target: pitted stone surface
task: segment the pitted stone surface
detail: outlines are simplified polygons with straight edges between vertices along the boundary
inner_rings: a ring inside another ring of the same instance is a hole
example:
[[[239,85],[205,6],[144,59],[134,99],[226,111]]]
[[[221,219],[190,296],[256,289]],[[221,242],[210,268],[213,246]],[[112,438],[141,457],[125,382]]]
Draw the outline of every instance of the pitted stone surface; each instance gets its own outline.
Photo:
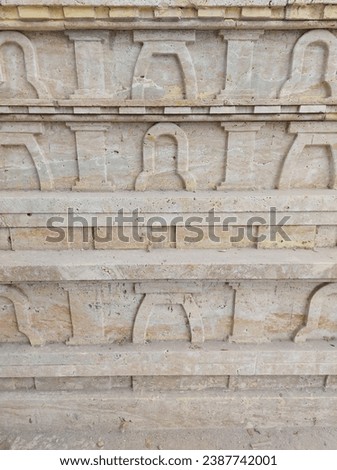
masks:
[[[133,430],[188,428],[264,425],[332,425],[336,422],[337,332],[337,136],[337,6],[335,1],[240,0],[172,1],[86,0],[80,5],[72,0],[2,0],[0,10],[0,429],[10,436],[18,433],[82,432],[84,426],[99,426],[101,434],[128,426]]]

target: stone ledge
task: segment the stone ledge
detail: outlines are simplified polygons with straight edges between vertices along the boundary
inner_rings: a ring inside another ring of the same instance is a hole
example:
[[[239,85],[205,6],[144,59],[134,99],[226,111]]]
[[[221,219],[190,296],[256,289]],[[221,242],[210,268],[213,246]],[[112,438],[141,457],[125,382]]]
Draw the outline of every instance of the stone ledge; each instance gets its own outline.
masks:
[[[117,429],[121,430],[121,423],[126,422],[126,430],[140,429],[151,430],[157,429],[222,428],[227,425],[262,426],[274,426],[278,429],[282,424],[295,426],[302,425],[309,426],[316,425],[335,426],[337,417],[337,399],[335,391],[326,391],[296,392],[292,390],[281,394],[277,392],[231,392],[205,393],[201,392],[191,393],[136,393],[118,390],[114,393],[110,392],[41,392],[29,394],[25,392],[4,392],[0,394],[0,426],[3,432],[18,429],[22,432],[62,432],[89,429],[99,429],[100,433]]]
[[[220,342],[207,342],[197,348],[189,344],[168,342],[141,346],[133,344],[120,346],[113,344],[102,346],[77,346],[55,345],[44,346],[43,349],[30,347],[25,345],[0,345],[0,377],[81,377],[126,376],[221,376],[225,375],[250,376],[337,375],[337,358],[336,341],[309,341],[301,345],[287,341],[265,344],[253,345],[249,344],[241,345],[219,341]]]
[[[245,224],[253,216],[268,216],[272,207],[276,208],[279,219],[287,215],[292,216],[286,224],[291,225],[337,225],[336,192],[332,190],[317,189],[309,190],[299,190],[205,191],[178,193],[174,191],[165,191],[165,198],[161,192],[150,191],[144,192],[131,191],[106,193],[47,192],[33,191],[13,191],[1,192],[0,205],[0,227],[46,227],[47,219],[53,216],[65,216],[70,208],[74,208],[74,215],[90,218],[96,216],[98,225],[106,226],[106,216],[116,216],[119,210],[123,208],[125,214],[130,214],[137,208],[144,219],[145,226],[148,219],[159,213],[169,223],[178,215],[182,215],[186,218],[197,214],[205,217],[213,207],[216,216],[227,217],[235,215],[238,220],[230,225]],[[67,226],[66,221],[57,223],[57,226]],[[214,224],[221,225],[222,220]]]
[[[280,261],[280,251],[276,249],[260,250],[243,248],[227,250],[195,249],[185,250],[157,249],[153,252],[137,250],[58,251],[0,251],[0,283],[46,281],[66,281],[75,280],[82,281],[137,280],[201,280],[287,280],[329,281],[337,279],[337,251],[333,248],[325,248],[314,250],[284,250]]]
[[[206,213],[213,207],[216,212],[223,213],[269,212],[270,207],[276,206],[278,211],[285,212],[319,212],[323,211],[336,212],[337,192],[330,189],[291,189],[289,190],[242,190],[183,192],[165,190],[163,198],[163,192],[159,191],[118,191],[109,193],[89,192],[18,191],[0,191],[0,214],[26,214],[30,212],[29,217],[33,215],[31,211],[36,214],[53,214],[66,213],[69,207],[75,207],[76,214],[107,213],[116,213],[123,207],[125,212],[139,207],[143,213],[193,213],[197,212]]]

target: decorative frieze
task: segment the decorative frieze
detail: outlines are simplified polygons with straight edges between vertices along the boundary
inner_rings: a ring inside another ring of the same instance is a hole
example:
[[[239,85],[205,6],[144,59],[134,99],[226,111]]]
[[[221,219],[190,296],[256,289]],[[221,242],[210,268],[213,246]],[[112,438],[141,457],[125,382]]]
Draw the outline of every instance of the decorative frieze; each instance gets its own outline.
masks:
[[[31,32],[2,31],[0,35],[0,91],[2,99],[17,106],[31,100],[53,106],[58,99],[60,105],[65,101],[86,103],[90,106],[96,100],[109,100],[110,105],[127,100],[132,104],[147,103],[157,106],[164,102],[174,106],[182,106],[183,102],[198,106],[208,103],[226,105],[238,102],[258,103],[265,104],[267,99],[275,104],[299,103],[305,104],[334,102],[336,93],[336,69],[333,59],[337,45],[336,33],[323,29],[284,31],[280,28],[276,33],[261,29],[239,30],[221,29],[210,31],[188,30],[179,32],[175,29],[129,31],[89,30],[76,30],[64,32],[42,32],[37,36]],[[273,53],[275,37],[282,42],[284,47],[278,56]],[[51,35],[58,45],[57,49],[52,47]],[[160,73],[164,66],[165,74]],[[122,62],[119,57],[126,57]]]
[[[59,5],[40,0],[2,0],[0,13],[0,428],[6,430],[29,427],[30,433],[61,429],[99,425],[99,429],[133,426],[140,428],[222,427],[226,423],[245,425],[259,420],[255,409],[263,408],[263,425],[321,420],[324,424],[335,421],[337,364],[336,343],[337,332],[336,303],[337,192],[336,7],[323,0],[299,4],[285,0],[218,0],[200,1],[171,0],[169,6],[156,0],[85,2],[80,5],[68,0]]]

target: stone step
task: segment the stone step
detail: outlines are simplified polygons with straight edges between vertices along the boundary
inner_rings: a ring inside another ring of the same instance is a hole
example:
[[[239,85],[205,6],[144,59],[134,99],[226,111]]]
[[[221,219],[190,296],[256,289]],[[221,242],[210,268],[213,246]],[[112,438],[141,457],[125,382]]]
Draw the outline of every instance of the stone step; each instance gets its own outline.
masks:
[[[63,433],[70,430],[79,434],[88,429],[98,434],[118,429],[128,435],[128,430],[142,429],[147,431],[162,429],[182,429],[186,431],[190,428],[205,429],[212,427],[222,429],[232,425],[238,425],[250,428],[257,426],[278,428],[282,426],[335,426],[337,415],[337,402],[336,391],[312,390],[297,391],[289,390],[262,391],[206,392],[141,392],[135,393],[131,390],[119,390],[114,391],[101,391],[86,393],[78,390],[71,392],[0,392],[0,423],[2,432],[12,432],[13,428],[23,432],[28,431],[33,434],[50,431]]]
[[[54,252],[56,251],[1,251],[0,256],[0,283],[25,282],[93,281],[126,280],[132,281],[147,280],[220,280],[224,281],[257,280],[279,280],[332,281],[337,279],[337,251],[331,247],[315,250],[283,250],[281,257],[279,250],[234,249],[221,251],[217,250],[173,250],[158,249],[149,252],[142,250],[125,250],[85,251],[77,250]]]

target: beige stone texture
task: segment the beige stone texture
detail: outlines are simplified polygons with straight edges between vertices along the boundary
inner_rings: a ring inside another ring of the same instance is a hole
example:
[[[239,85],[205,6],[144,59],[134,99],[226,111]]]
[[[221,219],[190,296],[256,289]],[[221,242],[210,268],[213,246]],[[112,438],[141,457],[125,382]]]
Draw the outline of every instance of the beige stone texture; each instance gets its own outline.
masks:
[[[114,18],[137,18],[139,15],[139,9],[135,8],[110,8],[109,11],[109,17]]]
[[[224,18],[226,9],[222,8],[199,8],[198,11],[198,17],[205,18]]]
[[[226,426],[246,428],[287,425],[336,425],[337,329],[336,305],[337,293],[337,79],[336,1],[236,0],[132,0],[61,0],[1,0],[0,15],[0,448],[3,435],[71,432],[80,437],[86,428],[105,433],[218,428],[221,434]]]
[[[94,7],[85,7],[87,6],[76,7],[65,6],[63,9],[65,18],[95,18],[95,11]]]
[[[20,7],[19,5],[18,9],[19,15],[20,18],[33,20],[31,19],[48,19],[50,16],[50,12],[48,8],[46,7],[36,7],[24,6]]]
[[[322,18],[324,9],[323,5],[305,5],[299,6],[293,5],[295,6],[288,6],[286,9],[286,18],[292,20],[318,19]]]
[[[114,227],[97,227],[93,233],[94,243],[95,249],[125,249],[129,250],[138,249],[149,250],[157,248],[167,248],[174,247],[174,232],[173,227],[158,227],[157,229],[152,227],[141,227],[134,229],[131,227],[126,226],[122,228]]]
[[[52,231],[50,229],[42,227],[36,228],[13,228],[10,235],[11,241],[11,250],[44,250],[83,249],[90,249],[94,248],[92,227],[85,228],[75,227],[62,231]]]
[[[326,5],[324,9],[324,18],[327,19],[336,19],[337,17],[337,5]]]
[[[21,105],[24,97],[31,106],[35,100],[53,107],[58,99],[63,106],[68,99],[68,106],[73,105],[75,97],[82,98],[80,106],[91,107],[94,100],[109,96],[109,105],[122,106],[139,103],[182,107],[188,103],[196,105],[221,105],[235,102],[244,104],[252,103],[258,106],[289,104],[320,105],[333,102],[335,91],[332,57],[336,46],[336,34],[323,28],[305,30],[281,28],[277,30],[255,28],[245,32],[245,41],[236,31],[216,29],[218,10],[205,10],[205,19],[199,9],[200,28],[189,30],[188,39],[185,31],[170,30],[170,41],[174,42],[176,50],[164,50],[165,34],[161,31],[152,31],[152,39],[148,36],[143,44],[138,30],[133,31],[128,27],[114,31],[87,29],[85,36],[67,34],[63,31],[42,31],[37,35],[28,29],[21,31],[2,30],[0,40],[12,43],[11,49],[16,60],[12,67],[17,76],[16,80],[6,73],[1,95],[4,104]],[[18,10],[2,9],[3,18],[18,11],[26,29],[30,20],[56,22],[60,15],[60,6],[55,8],[22,6]],[[71,21],[88,20],[91,25],[96,17],[108,20],[107,10],[91,7],[70,7],[64,6],[65,18]],[[110,20],[130,21],[138,18],[139,12],[137,8],[120,9],[113,8],[109,10]],[[273,54],[275,41],[282,41],[283,47],[277,57]],[[179,21],[180,9],[174,10],[168,9],[171,19]],[[304,55],[307,44],[323,44],[313,48],[311,54]],[[202,30],[202,23],[208,19],[214,29]],[[330,51],[325,64],[321,53],[323,47]],[[20,56],[19,48],[23,41],[27,46],[24,56]],[[235,52],[239,46],[244,59],[238,62]],[[236,17],[229,7],[225,14],[228,19]],[[84,43],[92,58],[81,52]],[[145,51],[152,49],[151,57],[145,60]],[[162,67],[170,69],[170,74],[161,74]],[[293,57],[298,58],[299,64],[293,64]],[[34,54],[28,55],[28,48],[33,49]],[[257,17],[262,22],[270,20]],[[179,58],[177,63],[174,58],[175,54]],[[249,8],[245,14],[253,13]],[[144,77],[142,69],[146,70]]]
[[[241,10],[241,16],[244,18],[263,18],[261,19],[270,18],[272,15],[272,9],[268,7],[260,7],[262,8],[254,7],[243,7]]]
[[[282,228],[286,235],[287,239],[284,237],[282,232],[277,231],[277,227],[260,226],[258,230],[258,240],[257,244],[258,248],[277,248],[292,249],[297,248],[312,249],[315,247],[316,231],[316,226],[284,226]]]
[[[0,6],[0,18],[3,20],[13,19],[17,19],[19,17],[18,8],[13,6],[9,6],[3,7]]]
[[[220,249],[252,247],[256,246],[256,237],[257,229],[251,226],[231,226],[227,227],[219,226],[199,226],[191,223],[191,226],[183,227],[176,226],[176,247],[179,249],[184,249],[189,248],[196,249],[200,248],[205,249],[216,248]]]
[[[179,19],[181,18],[183,14],[183,10],[180,8],[172,8],[165,7],[161,8],[158,8],[154,10],[154,16],[157,18],[166,18]]]

